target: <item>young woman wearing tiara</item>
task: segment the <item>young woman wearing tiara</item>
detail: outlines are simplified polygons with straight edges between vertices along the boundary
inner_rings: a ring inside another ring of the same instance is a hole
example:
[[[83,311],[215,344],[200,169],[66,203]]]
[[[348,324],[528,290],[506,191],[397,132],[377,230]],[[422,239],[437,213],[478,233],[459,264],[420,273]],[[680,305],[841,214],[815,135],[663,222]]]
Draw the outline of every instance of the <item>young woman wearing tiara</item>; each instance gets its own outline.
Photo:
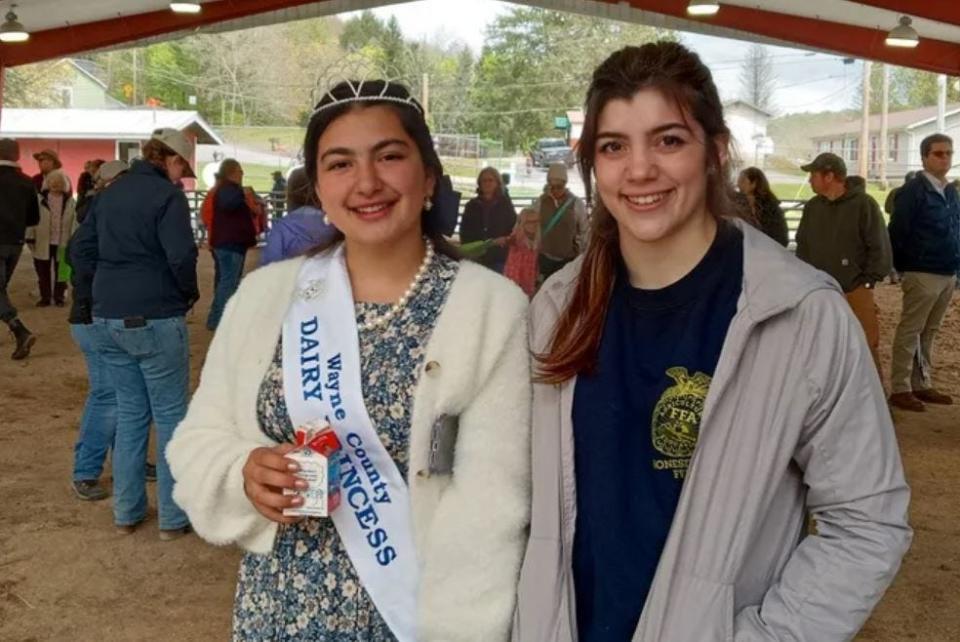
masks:
[[[240,569],[234,609],[234,640],[500,640],[508,638],[529,511],[529,363],[526,333],[526,296],[502,276],[460,260],[437,230],[443,214],[433,207],[442,169],[420,106],[400,84],[342,82],[323,96],[309,122],[304,148],[308,175],[337,238],[308,257],[274,263],[248,275],[230,302],[209,351],[200,384],[168,451],[176,483],[175,496],[200,536],[215,544],[235,543],[248,550]],[[296,519],[282,515],[300,499],[282,492],[302,484],[290,458],[295,427],[326,417],[341,441],[342,502],[329,518]]]
[[[531,531],[520,582],[515,639],[524,642],[753,642],[783,640],[828,642],[852,639],[894,576],[912,537],[907,521],[908,492],[889,412],[864,336],[834,280],[800,262],[757,229],[730,217],[728,160],[730,135],[710,72],[695,54],[673,42],[620,49],[596,69],[587,96],[579,163],[588,195],[596,189],[593,231],[586,254],[544,283],[531,308],[532,346],[538,355],[533,414],[533,495]]]

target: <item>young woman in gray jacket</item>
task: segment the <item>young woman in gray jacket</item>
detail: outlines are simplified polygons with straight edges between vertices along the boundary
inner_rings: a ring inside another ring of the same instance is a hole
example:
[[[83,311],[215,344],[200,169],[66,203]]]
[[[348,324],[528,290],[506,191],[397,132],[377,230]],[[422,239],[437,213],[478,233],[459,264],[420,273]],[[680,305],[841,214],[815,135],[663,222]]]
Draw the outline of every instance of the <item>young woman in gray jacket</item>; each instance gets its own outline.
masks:
[[[833,279],[800,262],[753,227],[731,218],[729,174],[730,134],[711,75],[697,56],[674,42],[618,50],[596,69],[588,94],[579,163],[588,194],[596,193],[591,242],[585,255],[549,279],[535,299],[531,314],[531,335],[536,361],[533,420],[533,496],[531,533],[521,574],[514,639],[524,642],[586,642],[835,641],[852,639],[892,580],[912,537],[907,521],[908,492],[888,408],[862,332]]]

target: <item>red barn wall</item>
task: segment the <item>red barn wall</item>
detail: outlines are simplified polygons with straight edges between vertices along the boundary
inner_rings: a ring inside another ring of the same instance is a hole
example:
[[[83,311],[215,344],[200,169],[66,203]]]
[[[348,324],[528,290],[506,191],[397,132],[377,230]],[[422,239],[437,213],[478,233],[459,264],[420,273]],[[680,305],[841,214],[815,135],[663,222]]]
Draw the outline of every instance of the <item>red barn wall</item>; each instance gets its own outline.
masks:
[[[45,149],[52,149],[58,154],[62,164],[62,168],[69,178],[74,188],[86,161],[99,158],[105,160],[114,160],[116,156],[116,146],[113,140],[32,139],[22,138],[18,140],[20,147],[20,163],[24,172],[31,176],[39,172],[38,165],[31,155]]]

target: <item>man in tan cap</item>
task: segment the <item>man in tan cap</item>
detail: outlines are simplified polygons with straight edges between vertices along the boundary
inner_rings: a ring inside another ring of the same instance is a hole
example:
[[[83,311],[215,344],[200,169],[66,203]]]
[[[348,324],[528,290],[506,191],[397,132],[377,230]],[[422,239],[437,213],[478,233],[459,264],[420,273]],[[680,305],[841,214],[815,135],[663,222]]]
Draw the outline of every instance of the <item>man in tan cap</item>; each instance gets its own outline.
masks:
[[[879,374],[879,327],[873,287],[890,273],[892,261],[890,246],[879,204],[863,190],[851,189],[848,183],[845,163],[838,155],[823,152],[801,170],[810,172],[810,184],[816,195],[805,205],[796,237],[796,256],[833,277],[843,290],[852,310],[862,326],[873,358]]]
[[[545,190],[534,207],[540,213],[541,229],[541,243],[539,260],[541,278],[545,280],[585,250],[588,230],[588,223],[584,201],[567,189],[567,166],[563,163],[554,163],[549,166]]]
[[[37,161],[40,172],[31,178],[38,194],[42,189],[43,183],[45,178],[51,171],[62,168],[62,164],[56,151],[48,148],[33,154],[33,158]]]

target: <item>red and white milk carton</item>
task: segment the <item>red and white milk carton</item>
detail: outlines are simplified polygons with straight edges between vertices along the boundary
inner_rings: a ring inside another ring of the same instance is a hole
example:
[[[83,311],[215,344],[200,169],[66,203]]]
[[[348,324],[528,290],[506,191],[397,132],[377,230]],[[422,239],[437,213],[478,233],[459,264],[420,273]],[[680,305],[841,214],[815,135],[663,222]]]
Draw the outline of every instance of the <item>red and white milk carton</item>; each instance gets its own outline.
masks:
[[[340,502],[340,472],[339,453],[341,445],[333,429],[326,422],[311,422],[296,429],[296,442],[299,447],[285,455],[296,462],[301,467],[296,476],[309,484],[308,488],[300,490],[284,489],[284,495],[300,495],[304,500],[300,506],[283,509],[284,516],[328,517]]]

